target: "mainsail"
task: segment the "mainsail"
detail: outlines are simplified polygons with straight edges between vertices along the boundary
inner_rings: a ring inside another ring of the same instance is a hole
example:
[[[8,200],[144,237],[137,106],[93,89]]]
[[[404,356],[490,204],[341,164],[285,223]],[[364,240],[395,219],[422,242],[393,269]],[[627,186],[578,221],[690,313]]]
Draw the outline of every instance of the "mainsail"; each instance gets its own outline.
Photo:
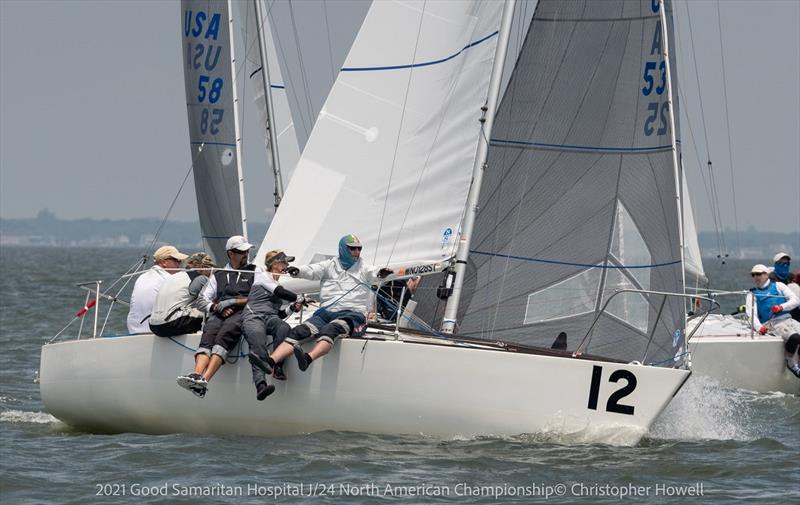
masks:
[[[565,332],[572,351],[588,333],[586,351],[613,358],[673,364],[682,360],[684,313],[682,300],[668,298],[662,309],[660,296],[631,293],[616,295],[601,315],[605,303],[617,289],[636,289],[679,293],[683,291],[678,178],[675,171],[672,135],[670,128],[664,43],[658,3],[651,0],[566,1],[540,0],[496,118],[470,254],[471,265],[464,285],[476,286],[460,307],[460,334],[546,346],[561,332]],[[672,89],[676,89],[674,57],[671,53]],[[671,15],[667,3],[668,34],[673,41]],[[673,115],[678,118],[678,104],[675,100]]]
[[[266,0],[266,8],[280,69],[300,151],[304,148],[324,103],[370,6],[370,0],[348,0],[286,1]],[[274,68],[270,65],[270,74]]]
[[[240,150],[235,102],[235,75],[232,64],[233,55],[228,2],[215,0],[181,0],[184,74],[191,153],[198,210],[205,249],[210,252],[218,263],[225,264],[225,242],[230,235],[245,234],[241,193]]]
[[[314,127],[282,203],[259,252],[259,258],[270,248],[281,247],[305,262],[336,253],[338,238],[345,234],[356,233],[365,245],[365,260],[376,265],[447,261],[453,254],[458,226],[462,219],[480,130],[481,106],[485,103],[502,3],[461,0],[446,2],[374,2]]]

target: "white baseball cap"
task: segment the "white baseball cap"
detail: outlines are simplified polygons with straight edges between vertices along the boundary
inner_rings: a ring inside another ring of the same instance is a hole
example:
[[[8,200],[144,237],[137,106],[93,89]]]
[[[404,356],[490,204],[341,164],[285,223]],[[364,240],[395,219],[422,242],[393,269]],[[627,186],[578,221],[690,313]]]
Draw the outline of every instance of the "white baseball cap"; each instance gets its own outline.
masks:
[[[769,270],[765,265],[761,264],[757,264],[752,267],[751,272],[752,273],[769,273]]]
[[[239,235],[235,235],[230,237],[227,241],[226,246],[226,250],[235,250],[243,252],[248,251],[255,246],[246,241],[246,240],[243,236]]]
[[[789,255],[787,253],[783,252],[780,252],[776,254],[773,259],[773,263],[776,263],[785,257],[789,259],[791,259]]]

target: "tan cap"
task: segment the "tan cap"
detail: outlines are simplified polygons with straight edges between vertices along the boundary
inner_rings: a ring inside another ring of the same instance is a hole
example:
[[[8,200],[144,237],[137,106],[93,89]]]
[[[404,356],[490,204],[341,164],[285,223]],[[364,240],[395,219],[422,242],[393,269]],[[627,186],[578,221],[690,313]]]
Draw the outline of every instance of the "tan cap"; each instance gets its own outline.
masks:
[[[211,268],[215,267],[212,259],[207,253],[202,252],[191,254],[186,262],[187,267],[192,268]]]
[[[159,248],[154,253],[153,257],[155,261],[159,261],[171,258],[180,261],[182,261],[189,257],[182,253],[175,247],[170,245],[166,245]]]
[[[265,265],[269,268],[274,262],[279,261],[285,261],[286,263],[290,263],[294,261],[295,257],[291,256],[287,256],[284,251],[280,250],[273,250],[266,253],[265,258]]]
[[[769,270],[765,265],[761,264],[757,264],[752,267],[751,272],[752,273],[769,273]]]
[[[789,255],[787,253],[783,252],[780,252],[776,254],[773,259],[773,263],[776,263],[785,257],[789,259],[791,259]]]

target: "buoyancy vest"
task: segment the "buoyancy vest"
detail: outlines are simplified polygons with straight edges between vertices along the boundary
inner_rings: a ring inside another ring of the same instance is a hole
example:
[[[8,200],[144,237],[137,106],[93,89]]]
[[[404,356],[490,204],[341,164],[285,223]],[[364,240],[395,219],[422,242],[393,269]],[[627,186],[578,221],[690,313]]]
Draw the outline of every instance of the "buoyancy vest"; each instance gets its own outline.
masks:
[[[768,285],[764,288],[750,288],[756,300],[758,317],[762,324],[767,322],[769,319],[789,313],[785,311],[772,315],[771,308],[777,304],[784,304],[787,300],[779,291],[776,284],[770,281]]]
[[[246,273],[221,270],[214,273],[216,284],[216,300],[219,302],[238,297],[247,297],[251,289],[255,268],[254,264],[249,264],[237,270],[247,270],[252,271]]]

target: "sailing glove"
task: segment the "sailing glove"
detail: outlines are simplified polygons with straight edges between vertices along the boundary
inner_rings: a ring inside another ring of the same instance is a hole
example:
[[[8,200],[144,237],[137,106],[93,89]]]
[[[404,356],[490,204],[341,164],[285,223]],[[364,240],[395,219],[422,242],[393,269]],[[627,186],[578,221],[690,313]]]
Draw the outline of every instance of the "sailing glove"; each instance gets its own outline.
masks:
[[[782,305],[778,304],[771,306],[771,312],[774,313],[778,313],[783,311],[783,309]]]
[[[395,272],[391,269],[387,268],[381,268],[378,272],[377,277],[382,279],[385,278],[394,273]]]
[[[764,335],[766,334],[768,330],[767,326],[762,325],[759,330],[759,334]]]
[[[295,277],[299,274],[299,268],[293,266],[289,266],[286,271],[290,276]]]

